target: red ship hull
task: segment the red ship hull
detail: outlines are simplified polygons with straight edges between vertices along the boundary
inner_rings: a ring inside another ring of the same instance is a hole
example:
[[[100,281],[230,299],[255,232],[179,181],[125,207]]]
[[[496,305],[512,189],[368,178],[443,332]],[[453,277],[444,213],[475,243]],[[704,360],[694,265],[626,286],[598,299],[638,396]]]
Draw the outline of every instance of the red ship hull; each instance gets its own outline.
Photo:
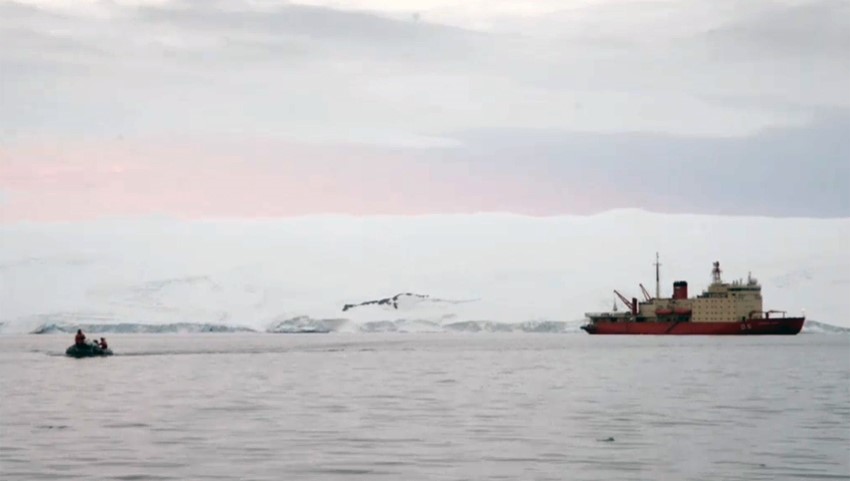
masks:
[[[800,317],[751,319],[746,321],[736,322],[615,322],[601,321],[583,326],[581,328],[590,334],[653,335],[797,335],[801,330],[806,318]]]

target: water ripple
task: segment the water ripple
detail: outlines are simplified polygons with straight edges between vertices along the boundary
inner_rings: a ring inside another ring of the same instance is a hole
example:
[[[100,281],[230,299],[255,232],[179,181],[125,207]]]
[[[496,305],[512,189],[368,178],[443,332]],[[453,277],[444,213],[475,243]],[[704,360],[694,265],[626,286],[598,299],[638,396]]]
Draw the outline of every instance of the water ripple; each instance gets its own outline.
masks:
[[[61,357],[64,347],[54,336],[0,337],[0,475],[3,480],[92,479],[151,480],[192,479],[328,479],[411,480],[522,479],[629,480],[635,479],[730,480],[850,479],[850,345],[843,337],[801,336],[777,344],[775,339],[600,339],[588,336],[445,335],[375,335],[363,340],[342,336],[249,336],[235,335],[114,336],[109,340],[118,353],[110,359],[76,360]]]

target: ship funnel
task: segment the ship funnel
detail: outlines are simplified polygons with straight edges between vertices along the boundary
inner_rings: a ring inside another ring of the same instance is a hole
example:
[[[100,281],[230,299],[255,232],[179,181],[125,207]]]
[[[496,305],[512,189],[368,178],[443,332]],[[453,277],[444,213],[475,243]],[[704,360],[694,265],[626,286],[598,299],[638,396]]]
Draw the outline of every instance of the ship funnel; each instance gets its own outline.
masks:
[[[688,287],[686,281],[675,281],[673,284],[673,299],[688,299]]]

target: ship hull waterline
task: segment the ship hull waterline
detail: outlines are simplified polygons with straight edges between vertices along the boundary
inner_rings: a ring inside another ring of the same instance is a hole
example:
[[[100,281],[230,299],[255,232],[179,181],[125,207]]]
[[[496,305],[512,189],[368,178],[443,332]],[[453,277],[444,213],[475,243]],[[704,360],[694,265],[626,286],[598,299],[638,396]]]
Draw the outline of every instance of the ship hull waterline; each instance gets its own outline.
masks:
[[[801,317],[795,318],[781,318],[751,319],[746,321],[736,322],[619,322],[599,321],[581,327],[589,334],[628,335],[796,335],[801,331],[805,318]]]

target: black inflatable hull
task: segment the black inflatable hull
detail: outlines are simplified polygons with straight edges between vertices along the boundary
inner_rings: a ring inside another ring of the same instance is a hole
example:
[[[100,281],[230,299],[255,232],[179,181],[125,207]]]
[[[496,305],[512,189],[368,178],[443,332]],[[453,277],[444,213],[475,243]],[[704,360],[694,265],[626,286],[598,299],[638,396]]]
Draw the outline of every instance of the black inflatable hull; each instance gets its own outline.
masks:
[[[109,356],[113,354],[110,348],[103,349],[98,346],[90,344],[84,345],[73,345],[67,348],[66,353],[67,356],[76,358]]]

